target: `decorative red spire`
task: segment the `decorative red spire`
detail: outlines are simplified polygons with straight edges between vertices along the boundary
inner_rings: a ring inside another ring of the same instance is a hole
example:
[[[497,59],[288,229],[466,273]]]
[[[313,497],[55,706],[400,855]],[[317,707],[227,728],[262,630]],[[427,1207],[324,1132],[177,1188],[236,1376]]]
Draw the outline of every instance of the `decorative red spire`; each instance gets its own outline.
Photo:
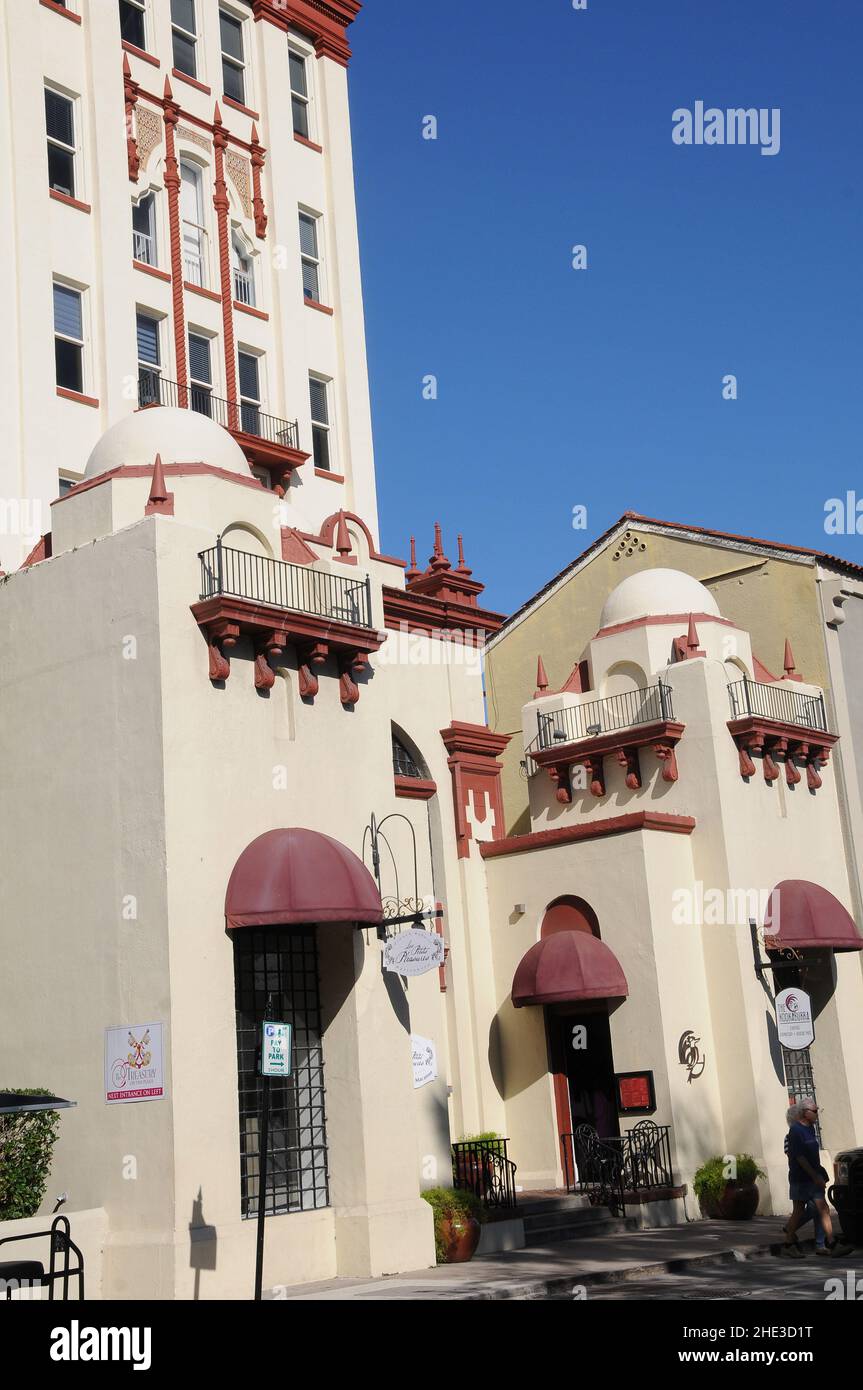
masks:
[[[457,538],[458,550],[458,556],[459,562],[455,572],[463,575],[468,576],[473,572],[466,565],[464,555],[463,538],[460,533]]]
[[[434,527],[435,531],[435,536],[433,552],[429,562],[432,573],[445,569],[451,569],[450,562],[443,552],[442,533],[440,522],[436,522]]]
[[[174,515],[174,496],[167,491],[162,463],[161,454],[156,454],[150,491],[145,510],[145,515],[157,514]]]
[[[336,549],[341,559],[344,559],[351,551],[351,542],[348,530],[346,524],[344,510],[339,511],[339,517],[336,536]]]
[[[131,69],[128,58],[128,54],[124,52],[123,57],[123,73],[125,78],[131,78]]]
[[[411,583],[415,579],[419,578],[422,572],[417,566],[416,551],[416,540],[414,536],[410,536],[410,565],[406,572],[405,577],[407,583]]]
[[[699,639],[693,615],[690,612],[686,644],[689,655],[694,655],[698,652],[699,646]]]
[[[257,126],[253,121],[251,131],[251,144],[255,145],[259,144],[259,136]]]
[[[214,112],[214,124],[219,126],[223,124],[219,103],[216,101]]]
[[[784,679],[798,681],[802,680],[802,676],[796,672],[795,665],[795,661],[789,639],[786,638],[785,642],[783,663],[784,673]]]
[[[538,698],[545,694],[548,688],[548,678],[544,666],[543,660],[540,654],[537,659],[536,688],[534,698]]]
[[[165,101],[173,101],[173,91],[168,77],[166,74],[163,93]]]

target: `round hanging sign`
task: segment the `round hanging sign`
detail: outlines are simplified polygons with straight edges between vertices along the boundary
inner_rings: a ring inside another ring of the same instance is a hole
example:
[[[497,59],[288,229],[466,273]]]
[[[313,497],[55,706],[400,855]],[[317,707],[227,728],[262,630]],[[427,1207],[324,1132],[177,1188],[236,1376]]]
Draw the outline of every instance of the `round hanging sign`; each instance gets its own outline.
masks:
[[[384,948],[384,965],[386,969],[407,977],[421,975],[444,964],[444,939],[438,934],[413,927],[388,939]]]
[[[790,1050],[802,1050],[810,1046],[814,1039],[814,1026],[810,996],[804,991],[796,987],[782,989],[776,996],[775,1004],[777,1031],[780,1043]]]

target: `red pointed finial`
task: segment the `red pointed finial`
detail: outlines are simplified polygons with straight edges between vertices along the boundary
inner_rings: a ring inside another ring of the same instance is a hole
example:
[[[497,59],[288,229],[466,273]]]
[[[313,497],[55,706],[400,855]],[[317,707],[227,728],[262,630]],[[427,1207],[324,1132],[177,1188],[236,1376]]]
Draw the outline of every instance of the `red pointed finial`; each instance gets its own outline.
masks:
[[[692,654],[698,651],[699,645],[699,639],[693,616],[690,612],[686,644],[688,652]]]
[[[164,99],[171,101],[173,98],[173,94],[170,82],[168,77],[166,74],[164,86]]]
[[[784,678],[788,680],[800,681],[804,678],[796,672],[796,668],[795,661],[789,639],[786,638],[785,642],[783,663],[784,673]]]
[[[548,678],[544,666],[543,660],[540,654],[537,660],[536,687],[534,698],[538,698],[546,692],[548,688]]]
[[[131,77],[131,68],[129,63],[128,54],[124,52],[123,59],[123,71],[124,77],[129,78]]]
[[[259,136],[257,126],[255,122],[253,122],[251,130],[251,139],[250,143],[253,145],[259,145]]]
[[[463,538],[462,534],[458,534],[457,538],[459,565],[460,568],[464,568],[465,564],[463,542]]]
[[[434,528],[435,534],[433,553],[430,559],[431,570],[435,571],[450,568],[450,563],[443,550],[441,524],[437,521]]]
[[[173,515],[174,507],[173,495],[168,492],[165,479],[161,456],[157,454],[155,460],[149,496],[145,509],[145,515],[156,514]]]
[[[336,549],[339,555],[343,558],[351,552],[351,542],[346,523],[343,509],[339,514],[336,538]]]
[[[419,578],[422,572],[417,566],[416,551],[416,540],[414,536],[410,536],[410,565],[406,572],[405,578],[407,583],[411,583],[415,579]]]
[[[220,125],[223,123],[218,99],[215,104],[214,115],[214,125]]]

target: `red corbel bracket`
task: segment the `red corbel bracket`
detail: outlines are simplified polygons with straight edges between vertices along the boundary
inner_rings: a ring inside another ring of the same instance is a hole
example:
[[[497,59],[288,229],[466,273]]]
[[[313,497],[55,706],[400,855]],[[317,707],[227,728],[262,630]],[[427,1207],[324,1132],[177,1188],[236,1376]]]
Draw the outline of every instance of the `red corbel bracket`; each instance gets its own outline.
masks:
[[[229,678],[231,671],[230,662],[225,652],[236,646],[240,633],[239,625],[227,622],[217,622],[208,626],[207,633],[209,652],[209,680],[214,681],[224,681]]]
[[[606,791],[603,758],[599,755],[592,755],[584,759],[583,764],[587,770],[590,778],[590,791],[593,796],[598,798],[604,796]]]
[[[671,783],[677,783],[679,776],[678,766],[674,744],[657,744],[654,749],[659,760],[663,763],[662,780]]]
[[[625,784],[630,790],[636,790],[641,788],[642,782],[638,752],[638,748],[626,748],[618,751],[617,758],[621,766],[626,769]]]

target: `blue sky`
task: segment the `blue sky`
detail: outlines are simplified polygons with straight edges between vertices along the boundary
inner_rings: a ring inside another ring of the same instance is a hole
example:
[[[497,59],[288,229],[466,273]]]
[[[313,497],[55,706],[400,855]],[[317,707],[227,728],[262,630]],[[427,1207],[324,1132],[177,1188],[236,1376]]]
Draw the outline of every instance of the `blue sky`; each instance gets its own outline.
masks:
[[[863,6],[843,0],[589,0],[586,11],[573,11],[572,0],[369,0],[352,29],[351,102],[383,548],[404,556],[413,531],[424,563],[439,519],[451,555],[459,529],[489,606],[511,612],[625,510],[822,548],[863,563],[863,536],[824,534],[825,501],[863,487],[860,463],[863,326],[861,291],[863,110],[859,73],[863,49]],[[677,146],[672,141],[672,112],[700,100],[712,107],[780,108],[781,147],[772,158],[749,146]],[[439,123],[436,142],[422,139],[422,120],[432,113]],[[571,247],[587,245],[588,269],[573,270]],[[423,400],[423,377],[437,376],[438,399]],[[587,507],[587,530],[572,529],[573,506]],[[738,378],[738,399],[723,400],[723,377]]]

